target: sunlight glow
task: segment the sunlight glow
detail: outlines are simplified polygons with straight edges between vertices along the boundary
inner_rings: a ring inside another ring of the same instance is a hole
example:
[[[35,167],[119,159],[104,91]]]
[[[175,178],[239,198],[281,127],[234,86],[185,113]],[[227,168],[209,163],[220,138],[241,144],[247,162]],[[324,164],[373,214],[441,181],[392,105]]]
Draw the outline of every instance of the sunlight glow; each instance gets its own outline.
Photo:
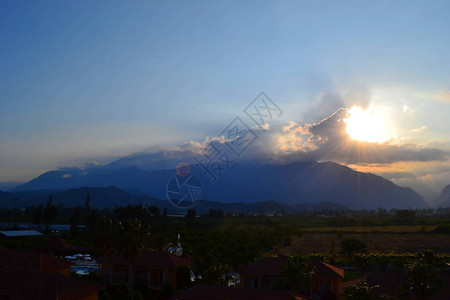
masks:
[[[378,143],[385,142],[393,138],[393,130],[389,123],[385,112],[380,109],[376,109],[371,106],[365,110],[357,106],[353,106],[349,111],[349,116],[344,120],[346,123],[346,130],[351,139],[369,142],[376,142]]]

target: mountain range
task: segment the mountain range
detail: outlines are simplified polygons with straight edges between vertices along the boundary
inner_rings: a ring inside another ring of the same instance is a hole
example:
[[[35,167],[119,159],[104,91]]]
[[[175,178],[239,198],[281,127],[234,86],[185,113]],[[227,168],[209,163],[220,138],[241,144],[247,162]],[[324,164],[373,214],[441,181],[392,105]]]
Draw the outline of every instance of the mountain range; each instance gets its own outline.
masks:
[[[65,207],[69,207],[84,206],[87,195],[89,194],[90,202],[90,206],[97,209],[110,208],[117,206],[135,205],[139,204],[159,207],[161,211],[166,207],[169,213],[185,213],[186,209],[177,208],[170,204],[169,200],[162,200],[143,195],[138,196],[127,193],[115,187],[101,187],[97,188],[87,187],[84,187],[60,192],[53,192],[48,190],[36,192],[0,192],[0,207],[11,207],[11,199],[19,199],[14,202],[14,207],[21,208],[34,205],[45,205],[51,194],[53,203],[57,205],[61,204]],[[207,213],[212,209],[217,210],[219,209],[225,212],[242,213],[259,213],[257,212],[270,213],[279,212],[283,211],[288,212],[337,211],[343,211],[348,208],[331,202],[315,203],[299,203],[291,205],[284,205],[274,201],[266,201],[254,203],[244,203],[240,202],[228,203],[201,200],[193,206],[199,213]]]
[[[445,207],[450,207],[450,184],[443,189],[439,197],[435,200],[436,206]]]
[[[256,203],[270,201],[275,201],[283,205],[292,205],[300,203],[309,203],[313,204],[329,202],[352,209],[401,208],[419,208],[428,207],[425,199],[410,188],[400,187],[388,180],[374,174],[357,172],[345,166],[332,162],[319,162],[310,161],[287,164],[262,164],[245,162],[233,163],[213,183],[200,167],[191,164],[191,173],[199,179],[203,189],[201,199],[223,203]],[[111,206],[122,203],[124,198],[131,203],[137,203],[147,197],[151,199],[166,199],[166,191],[169,181],[176,173],[176,169],[164,168],[167,164],[161,163],[160,158],[145,154],[122,158],[108,165],[102,166],[91,166],[84,169],[76,168],[66,168],[47,172],[9,191],[15,193],[47,191],[62,192],[83,187],[113,187],[134,197],[124,197],[117,191],[108,200]],[[174,161],[180,161],[181,157],[171,157],[170,164],[175,165]]]

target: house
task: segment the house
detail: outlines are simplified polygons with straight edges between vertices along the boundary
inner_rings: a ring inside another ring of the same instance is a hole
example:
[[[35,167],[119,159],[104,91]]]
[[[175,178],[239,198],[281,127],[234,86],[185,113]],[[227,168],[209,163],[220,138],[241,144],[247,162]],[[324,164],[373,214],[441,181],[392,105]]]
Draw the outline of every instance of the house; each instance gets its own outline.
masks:
[[[38,300],[98,300],[98,293],[105,288],[101,285],[84,280],[73,278],[60,274],[41,271],[37,269],[15,268],[0,267],[0,299],[5,300],[33,299]]]
[[[64,275],[70,275],[70,270],[71,264],[65,260],[41,253],[41,252],[23,250],[1,249],[0,252],[0,266],[4,268],[13,268],[30,269],[39,270],[45,272],[51,272],[58,273]]]
[[[81,300],[94,300],[98,299],[98,293],[105,288],[101,285],[95,284],[88,281],[72,278],[70,276],[70,268],[71,264],[65,260],[35,251],[4,249],[0,249],[0,299],[14,300],[18,299]]]
[[[199,285],[172,297],[168,300],[221,300],[225,299],[230,300],[302,300],[306,299],[287,291],[261,290],[242,288],[219,287],[203,285]]]
[[[316,259],[308,260],[308,264],[313,267],[315,273],[313,277],[312,286],[312,295],[322,295],[326,294],[331,293],[338,299],[343,291],[344,270],[329,264],[320,261]]]
[[[58,237],[52,241],[45,245],[37,249],[37,250],[50,255],[59,256],[63,256],[72,255],[78,253],[87,253],[92,252],[90,248],[80,247],[73,245]]]
[[[178,287],[176,272],[177,267],[182,266],[190,267],[192,265],[192,261],[186,256],[179,256],[166,252],[142,251],[137,256],[132,259],[128,259],[122,256],[111,256],[104,258],[101,262],[101,270],[105,283],[118,283],[123,281],[131,283],[131,281],[138,282],[138,281],[143,282],[152,290],[158,290],[164,283],[169,282],[175,287]],[[131,269],[133,273],[131,278]]]
[[[243,288],[258,289],[271,289],[273,283],[279,276],[282,270],[283,266],[286,261],[288,257],[286,256],[280,255],[277,257],[265,257],[247,265],[247,266],[240,270],[240,276]]]
[[[243,288],[270,290],[274,282],[279,276],[288,257],[283,255],[279,255],[276,257],[266,257],[249,264],[240,271],[241,280]],[[313,295],[320,296],[327,294],[332,294],[338,299],[343,290],[342,284],[344,276],[344,270],[339,268],[312,258],[308,263],[314,270],[312,281],[311,291]]]

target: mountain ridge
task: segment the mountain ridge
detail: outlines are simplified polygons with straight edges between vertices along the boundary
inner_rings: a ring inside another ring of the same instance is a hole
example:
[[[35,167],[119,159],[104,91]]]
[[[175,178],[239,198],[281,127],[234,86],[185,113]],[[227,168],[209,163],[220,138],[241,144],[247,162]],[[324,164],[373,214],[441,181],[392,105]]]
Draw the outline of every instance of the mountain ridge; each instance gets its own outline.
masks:
[[[440,195],[436,200],[435,202],[437,207],[441,206],[442,207],[450,207],[450,184],[447,185],[447,186],[443,188]]]
[[[154,205],[162,209],[167,208],[169,212],[176,213],[185,213],[186,209],[178,208],[174,206],[167,200],[156,199],[145,195],[138,196],[127,193],[114,186],[107,187],[83,187],[74,189],[70,189],[63,192],[42,191],[38,192],[0,192],[0,207],[10,207],[10,199],[13,197],[20,199],[13,204],[19,208],[23,208],[27,206],[32,206],[45,205],[51,194],[54,205],[61,205],[66,208],[79,206],[83,207],[88,194],[90,199],[90,206],[97,209],[112,208],[118,206],[137,205],[141,204],[150,206]],[[253,203],[234,202],[232,203],[224,203],[205,200],[201,200],[191,207],[202,213],[206,213],[210,211],[219,209],[225,212],[240,213],[271,213],[284,211],[288,213],[296,212],[329,211],[344,211],[348,209],[341,205],[329,202],[317,203],[298,203],[290,205],[285,205],[271,200]],[[26,198],[17,198],[23,196]]]
[[[382,177],[374,174],[357,172],[348,167],[332,162],[321,162],[307,161],[281,165],[249,163],[233,163],[213,184],[200,167],[191,166],[191,173],[200,179],[204,191],[201,199],[224,203],[239,202],[248,203],[265,201],[272,199],[283,204],[331,202],[353,209],[400,208],[422,208],[428,206],[424,198],[409,188],[401,187]],[[25,191],[48,190],[61,191],[85,186],[94,187],[101,187],[114,186],[126,192],[136,195],[144,195],[165,200],[167,183],[176,173],[176,169],[145,170],[133,165],[128,165],[120,168],[102,167],[91,167],[86,169],[70,168],[47,172],[18,187],[14,191]]]

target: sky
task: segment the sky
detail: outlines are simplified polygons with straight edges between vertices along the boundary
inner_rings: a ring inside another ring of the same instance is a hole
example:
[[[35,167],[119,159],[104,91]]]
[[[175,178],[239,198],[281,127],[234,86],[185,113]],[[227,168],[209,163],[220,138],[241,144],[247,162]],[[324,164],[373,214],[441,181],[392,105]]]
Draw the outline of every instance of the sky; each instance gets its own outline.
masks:
[[[234,117],[244,115],[243,110],[262,90],[284,111],[278,122],[270,128],[253,155],[267,161],[330,160],[345,164],[356,170],[378,174],[402,186],[409,186],[428,198],[435,197],[450,180],[450,34],[450,1],[111,1],[4,1],[0,2],[0,181],[27,181],[44,172],[62,167],[81,166],[94,162],[104,164],[120,157],[156,146],[174,147],[188,141],[201,141],[218,135]]]

